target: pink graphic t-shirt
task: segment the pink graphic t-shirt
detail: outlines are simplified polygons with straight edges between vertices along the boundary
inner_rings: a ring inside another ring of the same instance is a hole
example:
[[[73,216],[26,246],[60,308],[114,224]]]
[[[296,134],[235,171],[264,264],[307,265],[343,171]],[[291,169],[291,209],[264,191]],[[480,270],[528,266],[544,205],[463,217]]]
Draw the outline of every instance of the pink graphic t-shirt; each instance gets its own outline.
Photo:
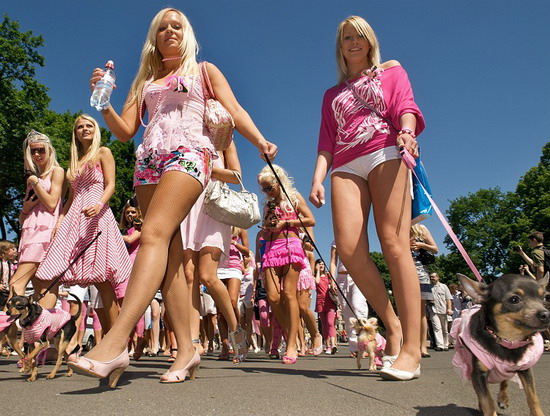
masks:
[[[425,126],[423,115],[415,102],[411,86],[407,74],[400,65],[383,70],[379,69],[375,71],[375,76],[364,76],[348,81],[362,101],[357,99],[352,89],[343,83],[329,89],[325,93],[322,105],[322,115],[318,145],[318,151],[327,151],[333,155],[332,168],[337,168],[357,158],[384,148],[396,145],[397,131],[393,129],[380,117],[364,105],[363,101],[373,108],[385,118],[389,120],[396,129],[400,129],[400,118],[403,114],[410,113],[414,114],[417,120],[415,133],[417,137],[423,130]]]

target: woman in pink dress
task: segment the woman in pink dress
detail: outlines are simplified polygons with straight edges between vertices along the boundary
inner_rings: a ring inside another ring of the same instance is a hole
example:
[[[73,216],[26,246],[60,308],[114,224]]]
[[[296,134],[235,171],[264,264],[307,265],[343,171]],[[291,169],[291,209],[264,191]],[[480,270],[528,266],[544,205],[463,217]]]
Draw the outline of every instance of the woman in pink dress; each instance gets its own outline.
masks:
[[[136,134],[147,109],[149,123],[145,131],[142,144],[138,147],[134,183],[140,207],[144,215],[140,246],[119,318],[112,329],[93,350],[71,367],[80,373],[99,378],[110,376],[110,385],[114,387],[129,362],[126,346],[129,335],[160,287],[163,293],[163,299],[177,339],[178,353],[168,372],[161,377],[162,382],[183,382],[188,374],[194,372],[200,362],[200,356],[193,346],[190,329],[189,307],[183,307],[190,299],[183,271],[183,251],[180,226],[210,179],[213,158],[217,156],[204,124],[205,99],[202,92],[200,72],[196,59],[198,47],[192,27],[184,14],[176,8],[162,9],[153,19],[142,52],[140,66],[121,114],[117,113],[111,105],[101,113],[112,133],[121,141],[128,141]],[[206,67],[216,97],[232,116],[237,130],[258,148],[261,154],[273,158],[278,148],[265,140],[246,111],[237,102],[226,79],[216,66],[209,63]],[[103,75],[103,70],[96,68],[91,79],[91,89]]]
[[[64,179],[64,171],[59,165],[56,158],[56,152],[47,136],[32,129],[23,143],[24,163],[28,173],[27,188],[19,220],[22,225],[22,230],[19,248],[18,267],[10,282],[10,289],[14,289],[17,294],[24,294],[28,283],[32,279],[36,294],[48,286],[42,282],[34,278],[39,265],[43,260],[50,245],[53,233],[57,223],[61,207],[61,196]],[[57,302],[56,289],[48,294],[39,302],[46,308],[53,308]]]
[[[233,345],[235,355],[233,361],[238,363],[244,360],[247,351],[245,333],[239,325],[235,309],[238,298],[240,279],[229,279],[219,280],[218,269],[221,260],[225,263],[233,248],[231,230],[231,226],[220,222],[202,212],[204,197],[203,192],[181,225],[184,253],[184,269],[189,289],[192,289],[191,330],[193,341],[201,352],[199,336],[200,303],[199,282],[206,286],[208,293],[214,300],[220,317],[218,323],[222,340],[222,350],[219,357],[229,361],[228,331],[241,347]],[[231,144],[225,151],[219,153],[220,157],[213,162],[212,180],[238,184],[238,180],[233,172],[242,173],[235,143]],[[233,288],[233,299],[230,295]]]
[[[333,282],[329,277],[327,273],[326,268],[322,260],[318,259],[315,263],[316,304],[315,310],[318,314],[321,323],[323,339],[324,339],[327,353],[334,354],[337,352],[337,348],[335,322],[337,307],[330,295],[330,292],[335,293],[335,287]]]
[[[59,218],[57,231],[44,260],[39,266],[36,276],[43,281],[51,281],[69,266],[75,257],[101,232],[98,238],[66,272],[60,280],[66,285],[85,287],[94,284],[100,293],[105,313],[106,326],[102,324],[106,333],[118,316],[118,306],[115,291],[119,293],[119,298],[124,296],[117,289],[124,285],[131,271],[131,263],[115,219],[108,203],[115,190],[115,163],[110,149],[101,145],[100,129],[96,121],[88,115],[83,114],[75,120],[71,145],[71,159],[67,177],[70,182],[70,186],[68,199]]]

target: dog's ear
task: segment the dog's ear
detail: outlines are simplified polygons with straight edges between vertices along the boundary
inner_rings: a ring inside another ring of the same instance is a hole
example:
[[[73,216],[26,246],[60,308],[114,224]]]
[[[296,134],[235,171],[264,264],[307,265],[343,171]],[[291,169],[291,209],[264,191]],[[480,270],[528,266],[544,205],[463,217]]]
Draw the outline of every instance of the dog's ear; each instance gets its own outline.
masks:
[[[550,276],[549,272],[546,272],[542,279],[541,279],[537,281],[538,283],[544,290],[549,290],[547,289],[550,278]]]
[[[372,317],[370,318],[369,318],[367,322],[372,326],[374,327],[378,327],[378,322],[377,318],[373,317]]]
[[[357,323],[357,319],[353,317],[352,316],[349,320],[350,325],[353,327],[355,327]]]
[[[485,302],[488,298],[490,293],[487,285],[481,282],[474,281],[466,276],[461,274],[456,274],[462,286],[469,296],[471,296],[475,303],[480,304]]]

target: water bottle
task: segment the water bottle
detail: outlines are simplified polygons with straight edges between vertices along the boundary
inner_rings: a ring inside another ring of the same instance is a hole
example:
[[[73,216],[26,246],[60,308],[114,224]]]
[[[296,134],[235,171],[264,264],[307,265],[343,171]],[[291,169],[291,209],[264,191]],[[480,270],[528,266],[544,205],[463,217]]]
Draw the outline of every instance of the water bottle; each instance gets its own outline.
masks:
[[[90,105],[98,111],[104,110],[108,108],[110,101],[110,97],[112,93],[114,84],[116,79],[114,69],[114,64],[112,60],[109,60],[105,66],[105,73],[101,79],[101,80],[96,83],[94,90],[90,99]]]

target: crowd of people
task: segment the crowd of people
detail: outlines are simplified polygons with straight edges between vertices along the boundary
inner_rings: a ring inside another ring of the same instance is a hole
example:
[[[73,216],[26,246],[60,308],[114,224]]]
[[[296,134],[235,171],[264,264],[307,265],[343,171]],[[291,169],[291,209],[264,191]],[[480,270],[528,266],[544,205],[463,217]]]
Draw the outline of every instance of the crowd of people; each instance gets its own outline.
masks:
[[[422,252],[437,253],[437,246],[426,227],[411,224],[410,172],[400,159],[400,149],[418,157],[417,137],[424,128],[424,117],[415,102],[407,74],[398,61],[381,62],[379,44],[372,28],[362,17],[352,16],[338,26],[336,48],[339,84],[325,91],[317,157],[309,200],[318,208],[325,204],[324,180],[330,169],[334,239],[329,266],[313,254],[315,218],[304,197],[297,191],[289,174],[280,165],[266,166],[256,177],[264,198],[261,226],[252,248],[247,231],[221,222],[203,212],[205,190],[210,182],[238,183],[241,167],[235,142],[221,150],[216,148],[205,125],[205,77],[209,78],[214,95],[233,118],[236,131],[258,148],[261,157],[271,161],[277,154],[277,145],[266,140],[237,100],[222,72],[214,64],[196,62],[198,46],[191,24],[181,11],[170,8],[161,10],[151,21],[136,76],[120,113],[110,105],[100,113],[115,138],[128,142],[143,124],[144,137],[137,150],[134,179],[135,196],[125,205],[118,224],[108,203],[115,190],[115,162],[108,147],[101,147],[99,124],[86,113],[74,120],[70,164],[66,174],[57,162],[55,151],[47,135],[31,130],[23,144],[27,183],[20,219],[22,227],[17,268],[13,270],[16,248],[5,241],[0,248],[2,263],[1,303],[33,286],[43,308],[54,308],[59,300],[73,315],[82,303],[85,307],[78,321],[79,333],[67,350],[69,366],[80,374],[108,379],[113,388],[132,358],[167,353],[172,367],[159,378],[162,383],[181,382],[194,376],[203,355],[213,354],[219,348],[218,359],[242,363],[251,349],[290,365],[306,354],[336,353],[338,346],[336,324],[338,315],[344,322],[351,356],[358,355],[357,336],[349,321],[352,316],[365,317],[374,312],[382,322],[387,340],[380,376],[391,381],[419,378],[421,357],[427,357],[428,317],[432,324],[436,349],[448,349],[447,317],[458,313],[463,304],[440,282],[437,274],[428,272]],[[378,270],[370,256],[367,223],[371,209],[391,280],[398,317]],[[77,347],[90,319],[97,344],[83,356]],[[105,73],[95,68],[89,81],[92,89]],[[61,274],[60,283],[45,291],[49,284]],[[313,290],[318,321],[311,309]]]

